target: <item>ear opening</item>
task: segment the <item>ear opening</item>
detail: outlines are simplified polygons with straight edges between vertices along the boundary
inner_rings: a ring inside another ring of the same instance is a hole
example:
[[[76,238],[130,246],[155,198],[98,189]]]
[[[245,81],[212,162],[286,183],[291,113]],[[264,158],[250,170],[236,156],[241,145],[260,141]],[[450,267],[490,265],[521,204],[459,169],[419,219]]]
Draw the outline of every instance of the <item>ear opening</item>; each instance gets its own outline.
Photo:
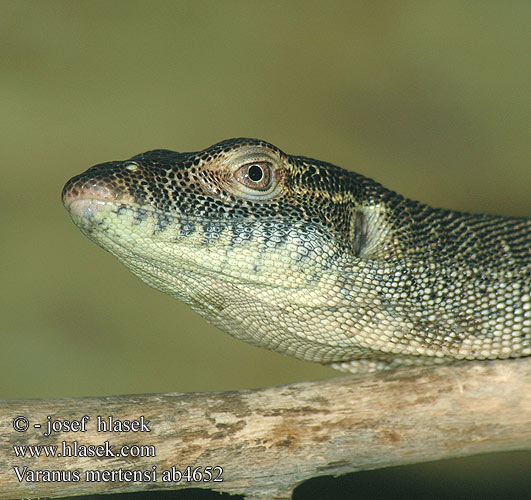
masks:
[[[357,257],[362,253],[362,249],[366,246],[367,237],[366,216],[361,210],[357,210],[354,216],[353,227],[353,235],[353,247],[354,253]]]
[[[350,239],[355,257],[380,256],[385,256],[385,252],[391,252],[394,245],[389,241],[391,229],[387,220],[384,208],[377,206],[369,207],[357,207],[353,216],[350,232]]]

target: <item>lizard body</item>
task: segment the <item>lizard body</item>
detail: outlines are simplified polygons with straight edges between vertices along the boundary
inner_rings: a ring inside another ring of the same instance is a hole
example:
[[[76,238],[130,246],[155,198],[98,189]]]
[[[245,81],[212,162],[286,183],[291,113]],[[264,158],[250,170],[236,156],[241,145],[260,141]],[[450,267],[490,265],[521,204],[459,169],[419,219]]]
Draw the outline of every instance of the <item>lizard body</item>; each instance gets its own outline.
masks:
[[[327,163],[300,156],[289,156],[271,144],[256,139],[231,139],[199,152],[181,153],[165,150],[149,151],[126,160],[99,164],[66,182],[61,200],[82,232],[112,254],[149,285],[183,301],[219,328],[244,341],[300,358],[355,372],[389,369],[404,365],[442,363],[454,360],[512,358],[531,355],[531,219],[471,214],[433,208],[400,196],[368,178]]]

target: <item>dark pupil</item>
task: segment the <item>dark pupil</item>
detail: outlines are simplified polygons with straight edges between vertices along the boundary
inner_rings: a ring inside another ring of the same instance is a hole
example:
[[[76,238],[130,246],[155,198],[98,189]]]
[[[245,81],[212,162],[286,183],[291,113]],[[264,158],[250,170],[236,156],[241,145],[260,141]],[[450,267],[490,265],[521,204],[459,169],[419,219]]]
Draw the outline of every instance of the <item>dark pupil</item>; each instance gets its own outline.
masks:
[[[261,180],[263,176],[263,172],[261,167],[257,165],[253,165],[249,168],[248,173],[249,177],[251,180],[256,182]]]

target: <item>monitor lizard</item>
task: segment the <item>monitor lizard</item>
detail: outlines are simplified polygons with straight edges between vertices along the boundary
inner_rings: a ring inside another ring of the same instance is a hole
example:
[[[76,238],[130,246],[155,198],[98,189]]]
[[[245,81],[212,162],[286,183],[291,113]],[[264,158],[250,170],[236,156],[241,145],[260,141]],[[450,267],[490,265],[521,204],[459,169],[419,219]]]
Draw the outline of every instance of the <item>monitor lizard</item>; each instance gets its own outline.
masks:
[[[305,360],[323,363],[344,371],[363,372],[462,360],[516,358],[531,355],[531,218],[479,215],[435,208],[408,199],[359,174],[303,156],[291,156],[263,140],[239,138],[221,142],[202,151],[182,153],[166,150],[151,150],[126,160],[99,164],[70,179],[62,190],[62,202],[83,234],[114,255],[147,284],[182,301],[224,331],[244,341]]]

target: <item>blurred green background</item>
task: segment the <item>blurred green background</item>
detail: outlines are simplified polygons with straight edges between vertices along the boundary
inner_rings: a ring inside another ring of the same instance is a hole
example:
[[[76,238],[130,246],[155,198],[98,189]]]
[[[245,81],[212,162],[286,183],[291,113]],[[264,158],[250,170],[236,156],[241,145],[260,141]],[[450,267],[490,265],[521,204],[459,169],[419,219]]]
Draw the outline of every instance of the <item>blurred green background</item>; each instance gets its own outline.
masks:
[[[149,149],[199,150],[225,138],[245,136],[267,139],[289,153],[315,157],[360,172],[405,195],[440,207],[514,215],[531,216],[529,119],[531,108],[530,34],[531,7],[529,1],[435,2],[410,0],[375,2],[130,1],[0,1],[0,105],[1,148],[0,213],[1,255],[0,398],[43,398],[172,391],[211,391],[265,386],[341,375],[335,371],[252,347],[223,334],[178,302],[144,285],[114,259],[79,233],[60,203],[59,192],[68,178],[99,162],[125,158]],[[529,454],[514,455],[526,461],[531,469]]]

